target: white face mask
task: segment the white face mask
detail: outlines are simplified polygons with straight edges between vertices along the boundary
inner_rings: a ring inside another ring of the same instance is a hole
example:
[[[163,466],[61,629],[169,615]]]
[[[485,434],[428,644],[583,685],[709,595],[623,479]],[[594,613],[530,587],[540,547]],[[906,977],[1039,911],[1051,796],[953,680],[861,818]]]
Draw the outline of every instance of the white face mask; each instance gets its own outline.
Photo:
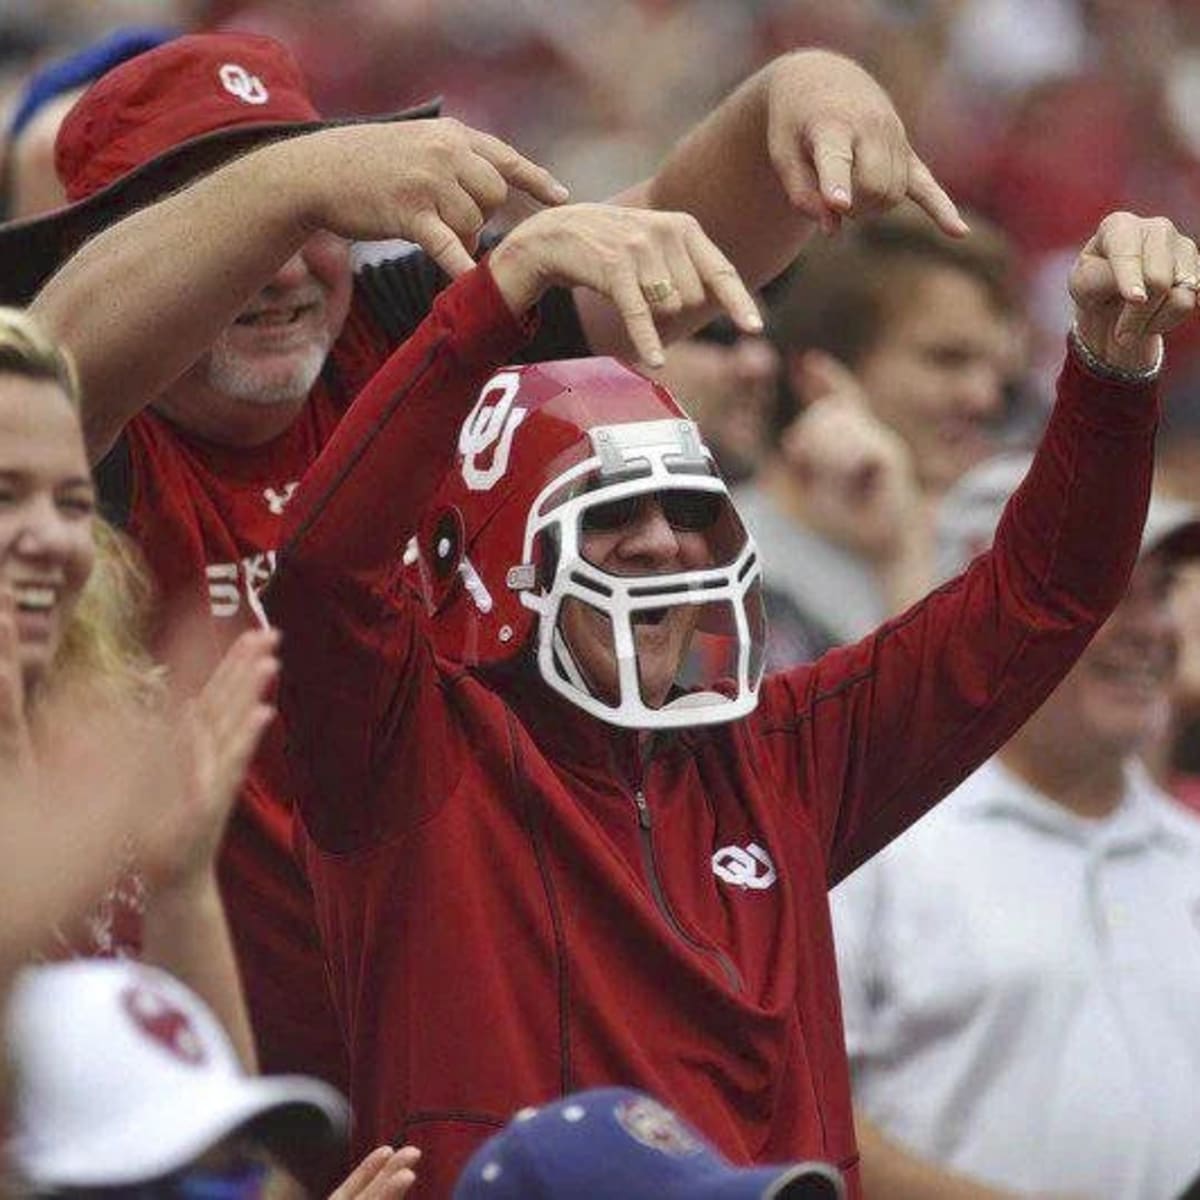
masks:
[[[537,496],[526,525],[523,566],[513,572],[509,584],[522,592],[521,602],[538,614],[536,658],[541,675],[552,689],[588,713],[617,726],[642,729],[682,727],[730,721],[754,710],[762,673],[765,630],[761,598],[761,575],[754,543],[742,525],[693,423],[685,420],[660,420],[595,428],[589,434],[594,455],[560,475]],[[541,591],[535,585],[535,562],[542,562]]]

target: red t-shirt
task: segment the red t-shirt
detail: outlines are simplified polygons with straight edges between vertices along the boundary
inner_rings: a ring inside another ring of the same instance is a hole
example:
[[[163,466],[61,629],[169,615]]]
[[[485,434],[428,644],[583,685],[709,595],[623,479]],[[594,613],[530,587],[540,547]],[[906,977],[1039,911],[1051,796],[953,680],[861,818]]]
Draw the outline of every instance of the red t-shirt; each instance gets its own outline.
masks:
[[[745,720],[666,736],[644,760],[635,735],[601,724],[553,696],[530,667],[493,678],[438,655],[422,605],[379,584],[452,459],[459,426],[491,368],[509,357],[519,335],[484,269],[458,280],[349,413],[288,509],[281,562],[267,602],[284,635],[281,704],[291,737],[311,881],[350,1057],[356,1147],[411,1141],[422,1147],[421,1194],[447,1197],[466,1157],[518,1108],[585,1086],[616,1083],[644,1088],[679,1109],[737,1163],[822,1158],[846,1171],[853,1197],[860,1188],[826,890],[904,829],[993,752],[1047,696],[1122,595],[1136,554],[1148,496],[1156,405],[1151,389],[1100,383],[1069,361],[1056,408],[1028,478],[1004,514],[992,553],[864,641],[765,680],[758,709]]]
[[[189,436],[149,409],[134,418],[122,434],[130,481],[126,529],[141,547],[168,603],[195,596],[212,612],[214,635],[223,644],[260,619],[259,594],[273,571],[284,506],[362,382],[383,362],[391,346],[358,304],[332,354],[330,363],[295,423],[275,441],[249,449],[220,447]],[[294,858],[290,798],[282,783],[281,738],[277,726],[270,731],[248,774],[241,803],[234,811],[220,862],[222,885],[264,1071],[304,1070],[345,1086],[344,1052],[331,1010],[307,884]]]

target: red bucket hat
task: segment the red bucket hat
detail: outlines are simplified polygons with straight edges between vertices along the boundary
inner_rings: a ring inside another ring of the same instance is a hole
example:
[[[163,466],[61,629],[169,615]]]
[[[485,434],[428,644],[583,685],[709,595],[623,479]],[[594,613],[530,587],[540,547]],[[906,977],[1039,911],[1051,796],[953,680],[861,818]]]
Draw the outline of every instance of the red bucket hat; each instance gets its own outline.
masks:
[[[439,99],[386,116],[323,121],[312,104],[299,66],[286,47],[270,38],[242,33],[185,35],[122,63],[93,84],[67,115],[56,141],[56,168],[71,203],[49,214],[0,226],[0,303],[26,304],[49,275],[87,239],[121,217],[164,196],[237,155],[270,141],[337,125],[434,117],[439,113]]]

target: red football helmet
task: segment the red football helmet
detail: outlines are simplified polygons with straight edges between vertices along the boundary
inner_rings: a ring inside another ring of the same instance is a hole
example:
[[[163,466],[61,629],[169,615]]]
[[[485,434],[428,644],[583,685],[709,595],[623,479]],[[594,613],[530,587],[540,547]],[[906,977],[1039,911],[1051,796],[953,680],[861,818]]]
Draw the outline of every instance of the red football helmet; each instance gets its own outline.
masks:
[[[406,560],[416,572],[439,653],[476,666],[503,663],[532,645],[540,672],[551,688],[594,715],[617,725],[637,728],[682,726],[731,720],[753,709],[762,672],[765,632],[757,554],[697,429],[664,388],[610,358],[593,358],[507,368],[490,379],[460,431],[456,461],[421,522]]]

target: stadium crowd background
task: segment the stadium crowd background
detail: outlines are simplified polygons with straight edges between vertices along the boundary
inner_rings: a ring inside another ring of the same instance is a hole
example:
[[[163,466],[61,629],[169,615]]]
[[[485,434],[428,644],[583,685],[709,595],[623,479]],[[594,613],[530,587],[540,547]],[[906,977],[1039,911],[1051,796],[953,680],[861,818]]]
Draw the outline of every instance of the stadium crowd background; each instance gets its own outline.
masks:
[[[425,97],[444,95],[446,112],[508,140],[566,180],[579,198],[602,198],[646,175],[678,136],[757,66],[789,47],[824,44],[862,62],[889,90],[916,146],[959,203],[991,218],[1009,235],[1018,253],[1042,395],[1068,318],[1063,284],[1074,253],[1104,214],[1121,208],[1166,215],[1186,229],[1200,202],[1200,11],[1184,0],[1147,0],[1134,6],[1115,0],[851,0],[832,6],[809,0],[614,0],[600,5],[578,0],[353,0],[335,5],[303,0],[11,0],[0,15],[0,113],[6,112],[31,69],[125,24],[149,24],[188,30],[234,28],[267,33],[288,45],[303,64],[317,109],[329,115],[388,112]],[[1171,369],[1177,392],[1193,393],[1190,376],[1200,370],[1194,346],[1175,347]],[[1200,403],[1171,405],[1173,422],[1200,421]]]
[[[570,184],[577,199],[607,197],[650,171],[673,141],[755,68],[789,47],[818,44],[843,51],[864,64],[892,94],[913,143],[958,202],[992,221],[1012,243],[1021,319],[1020,419],[996,443],[1027,442],[1048,404],[1070,312],[1065,284],[1075,254],[1105,214],[1119,209],[1166,215],[1182,230],[1194,229],[1200,205],[1200,7],[1186,0],[876,0],[738,0],[343,0],[335,5],[317,0],[9,0],[0,19],[0,128],[31,71],[121,25],[154,24],[188,31],[233,28],[270,34],[289,45],[305,69],[317,107],[328,115],[386,112],[441,94],[445,112],[506,139]],[[1184,636],[1173,726],[1146,753],[1156,773],[1183,802],[1200,806],[1200,569],[1183,564],[1173,600]],[[707,357],[679,369],[709,375],[713,406],[695,414],[720,441],[721,406],[752,390],[762,401],[738,419],[749,478],[768,445],[770,406],[781,358],[767,346],[721,336],[704,342]],[[1164,492],[1200,505],[1200,333],[1194,323],[1170,344],[1159,487]]]
[[[147,23],[190,29],[233,27],[269,33],[292,47],[307,73],[317,108],[328,114],[386,112],[421,97],[444,94],[448,112],[513,142],[570,181],[576,195],[599,198],[647,173],[674,139],[753,69],[789,46],[824,45],[843,51],[866,65],[891,93],[914,141],[959,201],[995,219],[1018,245],[1039,326],[1059,332],[1066,258],[1106,212],[1122,207],[1165,214],[1185,226],[1200,196],[1200,12],[1185,0],[1147,0],[1134,6],[1115,0],[850,0],[834,6],[806,0],[615,0],[601,5],[575,0],[357,0],[331,5],[315,0],[11,0],[0,17],[0,97],[11,94],[35,63],[88,42],[118,24]]]
[[[504,138],[567,181],[577,199],[605,198],[650,172],[673,141],[749,73],[788,47],[824,44],[864,64],[889,90],[914,144],[959,203],[993,220],[1014,247],[1025,348],[1020,392],[1034,427],[1048,400],[1069,313],[1065,281],[1074,255],[1104,214],[1120,209],[1165,215],[1186,231],[1200,209],[1200,9],[1178,0],[850,0],[833,6],[809,0],[611,0],[351,0],[333,5],[311,0],[12,0],[0,15],[0,115],[9,110],[31,70],[122,25],[141,24],[191,30],[234,28],[271,34],[292,48],[306,72],[317,108],[330,115],[387,112],[434,95],[445,96],[445,112]],[[1171,342],[1158,486],[1184,498],[1200,502],[1200,335],[1191,325]],[[778,360],[752,345],[737,352],[708,352],[695,369],[709,376],[714,396],[732,388],[767,397]],[[765,403],[728,419],[754,451],[767,441]],[[1200,705],[1200,651],[1184,654],[1179,692],[1186,711]],[[1200,588],[1183,568],[1178,604],[1189,621],[1200,624]],[[1180,765],[1200,771],[1200,752],[1186,738]]]
[[[578,198],[604,198],[646,174],[678,136],[751,71],[788,47],[824,44],[865,64],[890,92],[914,143],[959,203],[995,220],[1018,251],[1038,394],[1046,398],[1068,312],[1063,283],[1076,250],[1104,214],[1121,208],[1165,215],[1187,230],[1200,202],[1200,9],[1181,0],[930,0],[851,0],[831,6],[812,0],[611,0],[350,0],[336,5],[304,0],[13,0],[0,12],[0,114],[6,112],[31,69],[125,24],[150,24],[192,30],[239,28],[277,36],[298,55],[319,110],[330,115],[388,112],[427,96],[443,95],[447,113],[509,141],[568,181]],[[1172,348],[1170,426],[1191,437],[1200,429],[1200,334]]]

